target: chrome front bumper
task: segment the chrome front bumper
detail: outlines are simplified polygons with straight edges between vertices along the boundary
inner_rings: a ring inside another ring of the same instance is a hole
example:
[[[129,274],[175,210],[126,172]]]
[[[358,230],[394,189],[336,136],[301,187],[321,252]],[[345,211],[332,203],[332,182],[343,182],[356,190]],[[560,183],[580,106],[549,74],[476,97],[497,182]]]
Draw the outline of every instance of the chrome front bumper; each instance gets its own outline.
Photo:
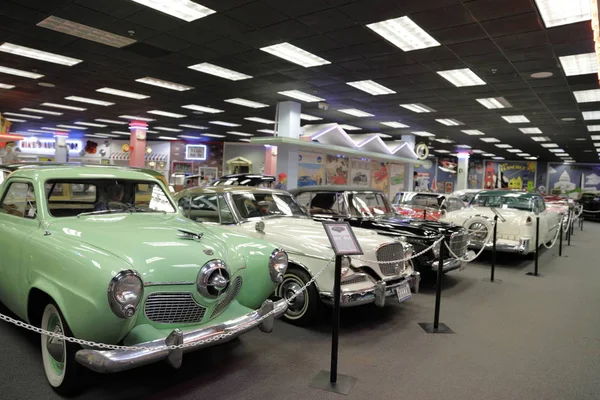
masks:
[[[362,290],[346,290],[342,289],[340,305],[342,307],[352,307],[367,304],[374,303],[378,306],[381,307],[385,306],[386,298],[395,295],[395,289],[405,281],[400,281],[390,285],[388,285],[383,281],[378,281],[373,288]],[[421,277],[419,272],[412,272],[414,273],[406,278],[412,291],[418,294]],[[321,292],[320,295],[321,299],[325,304],[332,305],[334,297],[332,292]]]
[[[168,337],[134,345],[136,347],[142,347],[147,349],[117,350],[101,350],[87,349],[79,350],[76,354],[76,360],[84,366],[96,372],[103,373],[114,373],[134,368],[166,359],[171,366],[179,368],[182,362],[183,353],[200,349],[229,341],[257,327],[264,332],[272,332],[274,319],[284,314],[287,309],[287,302],[282,299],[275,302],[267,299],[259,309],[234,319],[215,325],[187,332],[183,332],[178,329],[173,330]],[[189,347],[174,349],[169,349],[170,345],[201,343]],[[199,343],[213,337],[232,332],[236,333],[209,342]],[[262,317],[271,311],[275,312],[263,320]]]
[[[509,241],[501,239],[496,241],[496,251],[500,252],[515,253],[525,255],[530,253],[530,246],[531,238],[520,238],[519,242],[513,241]],[[468,248],[477,249],[481,249],[482,245],[481,243],[471,243]],[[485,247],[486,250],[492,250],[493,246],[493,242],[488,242]]]
[[[443,272],[445,273],[451,271],[456,270],[461,268],[463,263],[460,259],[454,258],[450,258],[452,259],[445,259],[443,265]],[[432,270],[437,271],[439,265],[439,261],[433,261],[430,266]]]

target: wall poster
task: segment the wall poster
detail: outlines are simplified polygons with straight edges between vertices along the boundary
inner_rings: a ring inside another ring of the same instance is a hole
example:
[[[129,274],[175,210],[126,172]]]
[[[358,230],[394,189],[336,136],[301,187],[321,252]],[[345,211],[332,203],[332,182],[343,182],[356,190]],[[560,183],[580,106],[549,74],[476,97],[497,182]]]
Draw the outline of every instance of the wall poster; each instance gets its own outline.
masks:
[[[479,189],[483,187],[483,161],[481,160],[469,160],[468,180],[467,185],[468,189]]]
[[[325,168],[326,174],[326,183],[330,185],[344,185],[348,184],[349,162],[349,158],[342,156],[327,155]]]
[[[484,184],[486,189],[497,188],[516,190],[526,190],[531,192],[535,190],[536,162],[511,162],[499,163],[488,161],[486,163]]]
[[[396,193],[401,192],[405,190],[405,186],[404,182],[406,170],[404,165],[400,164],[389,164],[390,180],[390,185],[389,198],[393,199]]]
[[[361,159],[350,159],[350,180],[349,184],[355,186],[370,187],[371,167],[371,163],[369,160]]]
[[[384,162],[372,161],[371,166],[371,187],[378,190],[382,190],[384,193],[388,193],[390,184],[390,179],[389,172],[388,163]]]
[[[431,190],[437,192],[442,193],[451,193],[457,180],[457,158],[452,158],[445,157],[438,159],[438,164],[436,174],[436,178],[437,182],[434,188],[432,184]],[[450,192],[447,190],[451,190]]]
[[[582,192],[596,191],[600,190],[600,165],[587,164],[575,164],[549,163],[547,172],[548,180],[547,193],[566,194],[570,197],[578,198]]]
[[[428,168],[421,164],[415,164],[414,169],[413,177],[410,179],[413,179],[413,191],[426,191],[430,189],[430,185],[436,186],[435,184],[436,178],[437,158],[430,158],[431,164],[432,165]]]
[[[324,184],[325,180],[323,157],[323,155],[315,153],[299,153],[298,158],[298,179],[297,186],[300,187],[319,185]]]

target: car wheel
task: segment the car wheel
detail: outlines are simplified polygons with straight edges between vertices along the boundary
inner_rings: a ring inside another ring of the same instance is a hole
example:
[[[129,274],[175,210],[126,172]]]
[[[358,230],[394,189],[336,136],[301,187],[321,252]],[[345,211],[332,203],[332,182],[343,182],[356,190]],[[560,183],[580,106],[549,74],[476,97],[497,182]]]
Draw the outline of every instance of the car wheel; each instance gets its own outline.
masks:
[[[75,354],[79,348],[76,344],[41,334],[41,348],[43,364],[47,379],[54,390],[59,393],[65,395],[70,395],[77,394],[81,388],[81,372],[82,368],[75,359]],[[45,306],[41,321],[41,328],[48,331],[62,334],[66,336],[73,336],[62,314],[57,306],[53,303],[50,303]]]
[[[311,284],[301,292],[292,300],[288,303],[288,309],[284,315],[283,318],[293,324],[303,326],[312,324],[316,319],[319,314],[320,302],[320,297],[315,285]],[[292,295],[310,281],[311,277],[307,272],[299,268],[290,267],[287,271],[281,283],[277,288],[277,295],[282,298],[290,299]]]

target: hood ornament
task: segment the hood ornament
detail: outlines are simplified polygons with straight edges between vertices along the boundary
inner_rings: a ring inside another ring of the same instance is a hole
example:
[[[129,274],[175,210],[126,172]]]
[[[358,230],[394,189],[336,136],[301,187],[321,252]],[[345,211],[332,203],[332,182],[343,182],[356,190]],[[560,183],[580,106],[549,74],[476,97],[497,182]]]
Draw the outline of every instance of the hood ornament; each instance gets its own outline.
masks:
[[[258,221],[255,225],[255,229],[257,232],[264,233],[265,227],[265,223],[262,221]]]
[[[198,233],[181,229],[177,229],[180,233],[179,237],[183,239],[190,240],[199,241],[203,238],[203,233]]]

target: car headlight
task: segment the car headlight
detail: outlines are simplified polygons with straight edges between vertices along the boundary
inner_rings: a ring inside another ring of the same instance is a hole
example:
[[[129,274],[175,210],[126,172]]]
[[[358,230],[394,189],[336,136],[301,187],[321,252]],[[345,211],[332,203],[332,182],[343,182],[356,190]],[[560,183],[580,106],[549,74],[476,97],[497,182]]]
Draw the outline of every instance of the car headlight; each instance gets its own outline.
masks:
[[[143,295],[143,282],[135,270],[125,270],[120,272],[115,276],[111,280],[108,287],[108,298],[109,304],[112,310],[118,317],[125,318],[130,318],[134,315]]]
[[[439,257],[441,245],[441,241],[437,241],[434,246],[432,250],[433,250],[435,257]]]
[[[283,280],[283,276],[287,270],[288,264],[288,257],[286,252],[280,249],[275,249],[271,254],[269,261],[269,271],[272,282],[281,283]]]

